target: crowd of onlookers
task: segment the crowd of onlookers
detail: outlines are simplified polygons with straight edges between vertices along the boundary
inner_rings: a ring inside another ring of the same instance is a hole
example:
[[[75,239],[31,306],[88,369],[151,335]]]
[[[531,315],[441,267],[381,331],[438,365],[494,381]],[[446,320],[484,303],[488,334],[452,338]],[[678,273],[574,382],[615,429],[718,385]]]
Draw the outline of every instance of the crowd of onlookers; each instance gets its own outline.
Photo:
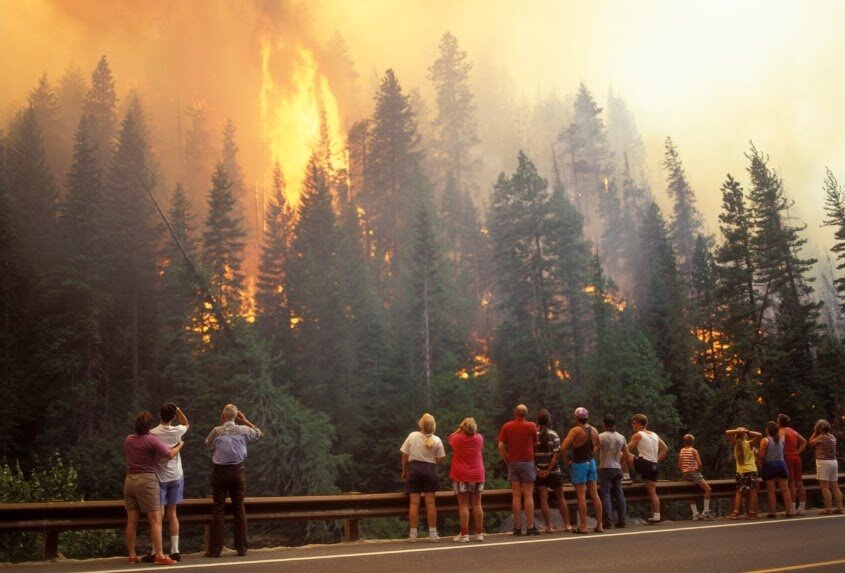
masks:
[[[667,455],[668,447],[656,433],[648,429],[649,419],[641,413],[631,417],[631,439],[617,432],[614,416],[604,415],[602,433],[590,424],[587,408],[579,407],[573,412],[574,423],[563,440],[550,426],[550,413],[541,409],[535,422],[529,420],[526,405],[516,406],[513,419],[502,425],[497,438],[498,453],[506,464],[512,491],[513,536],[541,534],[534,522],[534,492],[536,488],[547,533],[554,531],[548,497],[553,492],[566,530],[576,534],[587,534],[587,495],[595,510],[595,533],[601,533],[610,527],[625,528],[628,511],[622,484],[630,481],[630,471],[636,472],[644,480],[651,507],[648,525],[662,522],[657,485],[659,465]],[[823,514],[842,513],[843,503],[838,481],[836,440],[827,421],[819,419],[809,440],[790,427],[790,418],[783,414],[766,425],[765,435],[740,427],[726,431],[736,463],[736,497],[729,519],[743,519],[742,504],[746,503],[745,519],[757,519],[757,494],[764,483],[768,498],[768,518],[775,518],[777,489],[781,492],[786,517],[805,514],[806,504],[801,455],[807,447],[815,448],[816,472],[824,502]],[[419,430],[410,433],[401,447],[403,480],[409,497],[409,540],[414,543],[419,537],[419,504],[424,498],[430,541],[439,541],[435,493],[439,488],[437,465],[447,458],[442,440],[435,435],[435,418],[427,412],[419,419]],[[473,417],[465,418],[447,440],[452,452],[450,476],[459,507],[460,533],[453,540],[460,543],[484,540],[482,496],[485,483],[483,452],[484,440]],[[710,507],[711,488],[702,474],[703,466],[693,435],[686,434],[676,462],[684,480],[697,485],[703,492],[703,508],[699,511],[696,497],[690,500],[693,520],[715,519]],[[562,466],[567,468],[576,493],[577,519],[573,525],[564,494]],[[470,535],[471,515],[475,531]]]
[[[566,531],[587,535],[587,495],[595,510],[595,532],[626,527],[627,511],[623,482],[630,482],[630,470],[643,478],[652,508],[646,523],[655,524],[662,522],[657,491],[658,469],[668,452],[667,444],[649,428],[649,419],[641,413],[630,418],[632,433],[628,440],[617,431],[614,416],[604,415],[602,433],[590,424],[587,408],[579,407],[573,412],[574,423],[563,439],[551,427],[550,413],[544,409],[530,422],[526,405],[516,406],[513,419],[502,425],[497,437],[497,449],[507,468],[512,491],[513,535],[540,535],[534,520],[534,493],[536,488],[547,533],[554,530],[549,498],[553,493]],[[184,412],[173,402],[161,406],[159,424],[153,427],[149,411],[136,415],[134,433],[125,438],[126,473],[124,495],[127,514],[126,541],[130,563],[149,562],[165,566],[180,561],[178,506],[183,500],[184,482],[180,453],[189,424]],[[842,513],[842,494],[839,488],[836,440],[827,421],[819,419],[809,440],[790,427],[790,418],[783,414],[766,426],[765,435],[742,427],[726,431],[736,462],[736,498],[729,519],[739,519],[744,501],[746,519],[757,519],[758,491],[764,482],[768,498],[768,517],[775,517],[777,489],[781,492],[786,517],[804,514],[806,503],[801,455],[807,447],[815,448],[816,470],[825,505],[824,513]],[[220,425],[211,430],[204,442],[212,451],[213,518],[206,557],[221,557],[226,497],[232,498],[235,548],[239,556],[247,553],[247,529],[244,503],[247,444],[264,435],[233,403],[222,409]],[[429,541],[439,541],[435,495],[440,483],[437,466],[447,458],[446,449],[437,434],[435,418],[426,412],[401,446],[401,471],[409,501],[409,541],[419,540],[419,504],[424,498]],[[452,455],[449,478],[458,501],[460,531],[454,542],[484,541],[482,497],[485,485],[484,440],[474,419],[468,416],[447,439]],[[689,502],[693,519],[714,519],[710,506],[711,489],[702,474],[702,462],[693,435],[686,434],[677,461],[683,479],[699,486],[703,493],[703,509],[699,512],[695,497]],[[140,556],[135,552],[137,525],[142,512],[150,524],[152,553]],[[573,524],[564,494],[562,466],[567,468],[576,493],[577,519]],[[171,550],[164,552],[162,517],[166,516]],[[470,521],[475,527],[470,536]]]

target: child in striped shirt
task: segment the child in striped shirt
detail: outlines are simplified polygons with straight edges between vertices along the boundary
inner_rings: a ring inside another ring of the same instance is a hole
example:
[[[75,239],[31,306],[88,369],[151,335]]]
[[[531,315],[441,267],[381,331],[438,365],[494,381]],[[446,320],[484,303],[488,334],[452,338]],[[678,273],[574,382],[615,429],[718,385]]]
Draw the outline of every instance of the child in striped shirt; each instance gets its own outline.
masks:
[[[678,465],[684,480],[698,485],[704,492],[703,511],[699,514],[697,506],[697,502],[695,497],[690,500],[690,505],[693,520],[711,520],[715,518],[710,511],[710,506],[711,488],[701,474],[702,464],[699,453],[693,446],[695,437],[691,434],[687,434],[683,437],[684,447],[680,450],[678,458]]]

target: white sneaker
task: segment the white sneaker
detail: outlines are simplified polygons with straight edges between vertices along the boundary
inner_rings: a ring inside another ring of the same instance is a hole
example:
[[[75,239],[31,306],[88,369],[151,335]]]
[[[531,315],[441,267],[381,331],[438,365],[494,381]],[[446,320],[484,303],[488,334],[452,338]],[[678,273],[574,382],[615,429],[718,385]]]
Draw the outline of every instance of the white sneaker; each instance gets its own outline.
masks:
[[[714,520],[715,516],[708,510],[709,511],[705,511],[700,514],[700,519],[705,520]]]
[[[692,520],[701,520],[704,518],[702,514],[698,513],[697,513],[692,516]]]
[[[469,535],[467,535],[461,534],[453,538],[454,543],[469,543],[470,539]]]
[[[805,515],[805,511],[804,510],[799,508],[798,510],[797,508],[796,514],[800,516],[804,516]]]
[[[408,542],[412,543],[416,543],[418,541],[418,537],[416,536],[411,536],[408,538]]]
[[[484,534],[482,533],[478,533],[473,536],[472,541],[479,542],[483,542],[484,540]]]
[[[439,535],[436,533],[430,533],[429,537],[429,541],[432,542],[438,542],[440,539]]]

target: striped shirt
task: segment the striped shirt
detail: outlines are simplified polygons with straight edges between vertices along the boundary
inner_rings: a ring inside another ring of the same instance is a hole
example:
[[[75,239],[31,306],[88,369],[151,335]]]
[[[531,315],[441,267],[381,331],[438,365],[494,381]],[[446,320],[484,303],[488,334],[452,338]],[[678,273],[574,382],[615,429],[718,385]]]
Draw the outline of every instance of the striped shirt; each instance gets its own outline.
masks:
[[[682,473],[691,473],[700,471],[694,454],[695,450],[691,447],[683,447],[679,453],[679,460],[680,468]]]
[[[815,460],[836,460],[836,438],[832,434],[828,433],[826,434],[820,434],[817,438],[817,442],[815,446]]]
[[[554,430],[548,429],[548,443],[545,449],[540,442],[542,433],[538,432],[538,442],[534,445],[535,457],[535,462],[538,470],[544,471],[550,469],[551,474],[561,474],[560,466],[557,462],[553,468],[549,468],[549,464],[555,453],[559,453],[561,441],[559,436]]]

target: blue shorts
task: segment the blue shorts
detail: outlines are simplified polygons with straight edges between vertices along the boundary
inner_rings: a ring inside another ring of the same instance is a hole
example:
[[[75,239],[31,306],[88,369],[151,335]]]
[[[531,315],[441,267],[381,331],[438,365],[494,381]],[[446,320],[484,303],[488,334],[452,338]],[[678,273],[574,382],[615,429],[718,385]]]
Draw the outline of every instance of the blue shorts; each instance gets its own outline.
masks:
[[[778,478],[788,480],[789,474],[787,465],[784,460],[777,460],[773,461],[765,461],[762,466],[761,471],[761,476],[765,482]]]
[[[511,462],[508,467],[508,479],[513,482],[532,483],[536,481],[536,464],[532,461],[525,461],[523,462]]]
[[[570,467],[570,471],[571,483],[574,485],[580,485],[592,481],[597,481],[597,472],[595,460],[588,460],[590,461],[573,463]]]
[[[184,477],[168,482],[160,483],[159,494],[160,492],[160,503],[162,508],[167,505],[175,505],[180,503],[183,501],[184,491]]]

